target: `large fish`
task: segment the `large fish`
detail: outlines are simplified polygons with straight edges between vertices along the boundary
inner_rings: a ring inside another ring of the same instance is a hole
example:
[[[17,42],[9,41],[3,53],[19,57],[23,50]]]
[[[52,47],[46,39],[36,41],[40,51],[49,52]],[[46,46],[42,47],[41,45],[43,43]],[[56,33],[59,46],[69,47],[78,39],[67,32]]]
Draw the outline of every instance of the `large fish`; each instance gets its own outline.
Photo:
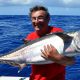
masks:
[[[52,63],[52,62],[51,60],[47,60],[41,56],[42,52],[41,54],[41,49],[43,49],[44,45],[51,44],[56,48],[60,55],[61,54],[67,56],[74,56],[80,54],[80,31],[76,31],[78,32],[70,33],[55,33],[49,34],[41,38],[31,41],[30,41],[27,43],[12,51],[7,54],[3,55],[0,56],[0,63],[12,64],[12,65],[16,64],[14,65],[27,64],[45,64]]]

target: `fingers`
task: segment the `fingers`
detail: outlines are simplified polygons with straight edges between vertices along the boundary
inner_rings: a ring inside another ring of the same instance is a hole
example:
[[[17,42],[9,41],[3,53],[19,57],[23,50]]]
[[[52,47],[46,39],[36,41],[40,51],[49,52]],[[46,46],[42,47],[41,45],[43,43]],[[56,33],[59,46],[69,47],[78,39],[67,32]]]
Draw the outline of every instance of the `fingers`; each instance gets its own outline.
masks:
[[[50,44],[51,45],[44,46],[44,48],[45,49],[41,50],[42,54],[41,56],[46,59],[52,59],[50,60],[57,59],[59,56],[60,58],[60,55],[56,49],[55,47]]]
[[[45,48],[42,50],[41,49],[42,55],[41,56],[46,59],[52,60],[53,61],[57,63],[61,62],[64,56],[58,53],[57,49],[53,46],[51,44],[43,47]]]
[[[40,55],[44,58],[47,59],[48,55],[45,51],[41,49],[42,54]]]
[[[45,58],[48,58],[51,53],[52,55],[54,48],[53,50],[53,46],[51,44],[43,47],[45,48],[42,50],[41,49],[42,55],[41,56]]]

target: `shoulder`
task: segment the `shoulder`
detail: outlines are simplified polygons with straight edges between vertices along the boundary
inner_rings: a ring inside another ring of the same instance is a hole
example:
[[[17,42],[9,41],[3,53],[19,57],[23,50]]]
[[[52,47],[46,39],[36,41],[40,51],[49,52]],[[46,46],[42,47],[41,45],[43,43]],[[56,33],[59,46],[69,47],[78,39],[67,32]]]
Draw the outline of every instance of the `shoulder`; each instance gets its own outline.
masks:
[[[35,33],[37,32],[32,32],[30,33],[26,36],[27,41],[28,40],[34,40],[35,39],[37,34]]]
[[[58,27],[52,26],[51,28],[51,32],[63,32],[63,29]]]
[[[37,33],[34,32],[32,32],[28,34],[27,37],[29,37],[30,35],[30,37],[35,35]]]

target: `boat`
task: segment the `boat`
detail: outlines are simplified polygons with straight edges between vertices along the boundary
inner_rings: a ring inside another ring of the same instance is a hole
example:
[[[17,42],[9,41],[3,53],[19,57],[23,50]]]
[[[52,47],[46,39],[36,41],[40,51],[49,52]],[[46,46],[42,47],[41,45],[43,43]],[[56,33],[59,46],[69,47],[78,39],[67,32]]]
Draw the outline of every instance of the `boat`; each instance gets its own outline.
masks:
[[[0,80],[29,80],[29,77],[21,77],[9,76],[0,76]]]

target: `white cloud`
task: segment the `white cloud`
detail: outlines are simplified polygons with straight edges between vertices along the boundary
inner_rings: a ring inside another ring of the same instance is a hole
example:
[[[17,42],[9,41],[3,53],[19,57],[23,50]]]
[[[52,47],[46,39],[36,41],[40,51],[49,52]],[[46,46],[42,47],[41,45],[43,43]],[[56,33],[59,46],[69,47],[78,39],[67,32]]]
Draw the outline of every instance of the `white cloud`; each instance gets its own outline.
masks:
[[[0,4],[5,5],[20,5],[29,4],[30,0],[0,0]]]
[[[77,7],[79,8],[80,6],[80,0],[0,0],[0,5],[32,5],[39,4],[47,6],[60,7],[74,7],[72,8]]]
[[[63,0],[64,3],[67,4],[71,3],[73,0]]]
[[[0,14],[3,14],[1,15],[6,14],[21,14],[19,15],[28,13],[30,7],[34,5],[38,5],[36,4],[40,5],[40,4],[47,7],[49,10],[51,14],[71,14],[75,15],[76,14],[80,15],[80,0],[0,0]]]
[[[38,1],[40,0],[0,0],[0,4],[8,5],[11,4],[16,5],[14,4],[20,5],[29,4],[33,4],[38,3],[36,4],[41,3],[43,3],[43,0]]]
[[[64,5],[67,7],[74,7],[77,8],[75,7],[79,8],[80,6],[80,0],[63,0]]]
[[[11,0],[11,3],[16,4],[29,4],[30,0]]]

